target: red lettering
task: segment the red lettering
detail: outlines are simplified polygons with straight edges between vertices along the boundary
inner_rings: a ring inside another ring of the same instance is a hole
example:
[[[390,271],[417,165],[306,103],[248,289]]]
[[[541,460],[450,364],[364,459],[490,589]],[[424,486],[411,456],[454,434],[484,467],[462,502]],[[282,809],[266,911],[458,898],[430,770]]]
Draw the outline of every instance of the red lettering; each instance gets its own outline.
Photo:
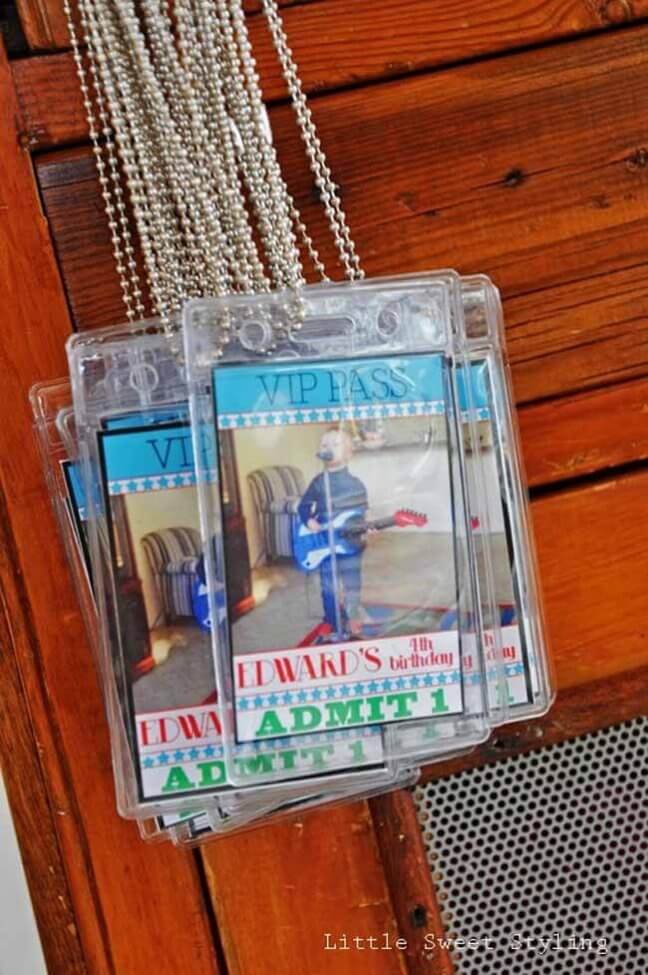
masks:
[[[199,725],[196,716],[192,714],[188,715],[178,715],[178,721],[182,734],[185,739],[200,738],[204,737],[203,727]]]
[[[177,722],[173,719],[164,717],[159,720],[160,735],[159,740],[159,744],[167,744],[177,739],[178,735]],[[175,733],[171,735],[167,733],[167,722]]]
[[[363,647],[362,649],[367,665],[367,669],[371,672],[381,670],[382,662],[379,655],[379,647]]]
[[[282,684],[287,682],[294,683],[297,679],[294,662],[287,658],[276,658],[274,661],[275,669],[277,676]]]
[[[310,656],[304,656],[301,661],[303,665],[303,668],[311,679],[316,679],[318,675],[312,660],[311,660]]]
[[[207,714],[207,724],[212,726],[214,731],[219,738],[222,734],[222,729],[217,712],[213,711],[209,711]]]
[[[156,741],[152,741],[149,737],[149,726],[155,727],[158,723],[152,721],[144,720],[139,722],[140,738],[140,742],[144,747],[157,743]]]

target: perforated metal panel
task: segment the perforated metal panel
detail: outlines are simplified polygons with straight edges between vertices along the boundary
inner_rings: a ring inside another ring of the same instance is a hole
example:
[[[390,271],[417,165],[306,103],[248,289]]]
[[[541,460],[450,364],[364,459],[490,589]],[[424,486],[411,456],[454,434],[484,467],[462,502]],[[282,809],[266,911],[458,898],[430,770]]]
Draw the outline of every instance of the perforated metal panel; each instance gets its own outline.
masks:
[[[477,939],[471,945],[458,942],[454,956],[457,975],[546,975],[552,973],[623,975],[645,975],[648,969],[646,866],[647,761],[648,719],[640,719],[536,752],[418,787],[414,796],[449,938]],[[438,949],[429,934],[431,951]]]

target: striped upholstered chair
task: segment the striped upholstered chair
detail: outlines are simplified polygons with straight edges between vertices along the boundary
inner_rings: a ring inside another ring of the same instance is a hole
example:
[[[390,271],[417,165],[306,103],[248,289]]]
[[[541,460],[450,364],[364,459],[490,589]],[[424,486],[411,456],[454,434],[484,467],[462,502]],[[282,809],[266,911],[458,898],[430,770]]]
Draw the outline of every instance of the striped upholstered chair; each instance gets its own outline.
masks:
[[[287,465],[266,467],[250,472],[247,477],[263,536],[264,552],[267,561],[272,561],[282,558],[292,558],[292,535],[293,525],[297,518],[297,507],[305,489],[304,478],[300,468]]]
[[[156,586],[161,606],[161,623],[167,624],[179,618],[192,616],[192,589],[197,576],[197,568],[201,553],[200,533],[193,528],[173,527],[149,533],[141,539]]]

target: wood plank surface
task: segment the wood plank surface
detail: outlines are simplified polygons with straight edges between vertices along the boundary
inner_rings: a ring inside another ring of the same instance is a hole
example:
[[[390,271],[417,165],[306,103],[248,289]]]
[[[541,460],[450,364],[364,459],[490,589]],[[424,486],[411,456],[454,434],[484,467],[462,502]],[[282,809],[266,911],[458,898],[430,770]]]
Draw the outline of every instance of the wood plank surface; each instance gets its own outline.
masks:
[[[336,940],[345,933],[352,937],[382,937],[384,931],[394,940],[398,934],[372,821],[366,802],[317,810],[273,827],[264,827],[223,839],[205,846],[202,852],[211,895],[216,909],[229,975],[247,975],[258,972],[275,972],[287,975],[326,975],[334,970],[335,975],[407,975],[404,953],[397,951],[326,950],[326,933]]]
[[[527,405],[517,412],[529,487],[545,486],[648,459],[648,377],[631,382],[620,383],[604,388]]]
[[[64,373],[64,342],[69,330],[69,319],[45,220],[41,212],[29,156],[18,148],[15,125],[17,113],[8,65],[0,48],[0,285],[5,298],[0,346],[4,401],[12,406],[5,411],[0,429],[0,488],[6,508],[4,523],[8,546],[0,563],[3,602],[15,628],[5,653],[15,652],[43,772],[49,787],[58,840],[66,864],[78,935],[89,971],[97,975],[172,975],[187,968],[197,975],[218,975],[212,939],[193,857],[168,847],[149,847],[140,840],[134,824],[120,820],[115,811],[111,763],[101,699],[74,592],[66,568],[38,458],[27,395],[31,383]],[[24,796],[14,793],[15,768],[6,775],[12,802],[24,804]],[[3,741],[2,766],[9,767],[15,758],[11,744]],[[50,970],[65,975],[80,968],[72,952],[67,965]],[[154,918],[164,918],[164,950],[160,950],[160,936]],[[53,908],[38,904],[36,918],[52,917]],[[36,899],[48,897],[49,887],[31,888]],[[51,943],[52,933],[42,932],[45,945]],[[37,792],[43,784],[35,778],[32,786]]]
[[[648,469],[644,467],[635,472],[565,489],[534,499],[532,509],[540,574],[544,596],[549,642],[556,671],[557,687],[564,688],[585,684],[648,664],[648,588],[645,583],[648,573]]]
[[[470,756],[436,764],[425,770],[424,778],[448,774],[603,727],[648,711],[648,593],[644,584],[648,573],[648,521],[645,517],[648,488],[648,468],[619,477],[561,490],[535,500],[532,505],[547,614],[549,642],[556,670],[559,702],[545,719],[500,728],[493,739]],[[376,871],[374,841],[363,825],[364,804],[329,812],[315,813],[270,831],[265,828],[205,847],[204,855],[229,967],[236,974],[258,969],[269,951],[282,974],[331,971],[320,949],[325,931],[352,930],[360,935],[376,934],[388,913],[386,893]],[[446,971],[447,959],[424,957],[414,924],[425,915],[423,934],[438,922],[427,900],[425,876],[413,867],[417,854],[414,846],[410,874],[402,880],[403,898],[392,897],[401,934],[410,940],[412,951],[406,955],[412,973]],[[352,905],[349,913],[339,913],[339,901],[331,896],[330,879],[336,870],[338,847],[325,851],[320,838],[326,828],[336,835],[354,833],[353,864],[344,860],[342,902]],[[369,953],[336,954],[336,974],[361,971]],[[254,929],[240,923],[252,883],[258,898]],[[315,922],[306,923],[296,909],[313,890]],[[415,843],[406,796],[400,808],[407,843]],[[387,879],[398,877],[385,843],[382,848]],[[415,910],[420,899],[423,912],[409,919],[402,906]],[[356,886],[361,875],[365,884],[362,903]],[[375,817],[379,821],[382,809],[374,801]],[[382,967],[368,967],[367,972],[383,973]],[[228,878],[226,888],[217,878]]]
[[[648,457],[648,238],[645,229],[648,212],[648,27],[640,27],[420,76],[422,69],[582,32],[648,14],[648,2],[595,4],[580,0],[453,1],[439,10],[417,0],[394,17],[394,2],[322,0],[285,11],[289,34],[309,89],[318,91],[413,73],[404,80],[316,98],[312,105],[368,273],[395,273],[443,265],[490,273],[503,289],[510,354],[530,483],[545,488]],[[98,693],[69,583],[62,578],[58,543],[41,545],[54,531],[28,430],[25,389],[33,380],[62,370],[62,342],[69,325],[44,220],[38,216],[27,156],[15,152],[14,116],[23,146],[40,150],[88,139],[69,55],[26,59],[12,66],[20,103],[7,114],[7,154],[21,181],[0,182],[0,228],[13,247],[5,272],[5,292],[21,279],[40,282],[6,318],[0,356],[15,414],[0,439],[9,463],[2,477],[21,576],[3,579],[9,605],[26,607],[17,651],[52,797],[58,842],[70,872],[70,893],[89,970],[107,975],[218,971],[194,860],[166,847],[147,848],[115,814],[106,733],[97,713]],[[420,975],[448,971],[447,960],[422,957],[421,934],[439,921],[409,797],[333,808],[215,842],[200,853],[230,975],[277,971],[284,975]],[[561,694],[557,712],[539,724],[498,733],[498,742],[476,753],[482,761],[579,731],[585,721],[618,719],[646,701],[646,639],[648,524],[645,517],[648,470],[636,469],[537,496],[533,508],[550,637]],[[93,162],[86,146],[36,155],[36,173],[74,322],[83,329],[123,319]],[[275,138],[298,201],[320,241],[325,233],[289,110],[279,104],[271,112]],[[412,941],[409,952],[325,952],[324,933],[403,936]],[[41,19],[30,36],[34,47],[57,46],[56,4],[40,0]],[[264,39],[259,55],[271,99],[283,94]],[[398,823],[407,838],[400,891],[398,853],[390,830]]]
[[[433,952],[429,947],[428,934],[440,939],[446,934],[439,904],[434,887],[415,806],[410,791],[401,790],[371,799],[370,805],[382,858],[400,933],[406,943],[404,951],[408,967],[408,975],[452,975],[453,965],[448,951],[441,948]]]
[[[2,702],[0,709],[0,768],[7,787],[11,811],[43,947],[43,954],[50,971],[84,975],[88,973],[67,878],[67,867],[58,837],[54,811],[50,806],[48,785],[39,761],[38,748],[30,718],[31,706],[25,695],[15,653],[15,634],[24,624],[22,608],[11,605],[6,599],[6,590],[0,589],[0,683]],[[0,580],[13,571],[10,561],[11,545],[6,529],[5,513],[0,503]],[[100,972],[106,970],[95,964],[93,971]]]
[[[489,272],[504,294],[509,348],[518,403],[522,403],[643,376],[648,372],[648,235],[648,139],[642,119],[648,116],[648,26],[372,88],[371,95],[352,91],[318,99],[314,111],[367,273],[378,274],[452,266],[464,273]],[[123,318],[92,160],[83,147],[37,157],[37,171],[74,318],[81,329]],[[328,260],[332,254],[321,215],[312,198],[312,184],[287,106],[271,111],[276,140],[299,204]]]
[[[16,4],[27,43],[30,49],[36,51],[50,51],[70,48],[70,41],[64,8],[63,0],[16,0]],[[260,8],[259,0],[243,0],[244,9],[250,13],[257,13]],[[296,3],[305,4],[314,0],[278,0],[280,8]],[[74,21],[78,32],[79,20],[76,8],[76,3],[72,2]],[[617,21],[603,15],[599,18],[603,24]]]
[[[622,0],[604,0],[599,5],[585,0],[515,0],[511,3],[490,0],[476,6],[471,0],[455,0],[430,14],[429,0],[407,2],[407,17],[398,17],[398,4],[393,0],[318,0],[304,4],[303,0],[284,13],[289,40],[298,62],[305,92],[322,94],[328,91],[421,72],[539,42],[548,42],[624,22],[639,21],[648,15],[648,0],[637,0],[631,5]],[[33,147],[42,149],[86,139],[87,126],[74,63],[69,51],[35,58],[18,59],[12,65],[23,116],[23,134]],[[286,100],[287,94],[263,19],[258,16],[251,21],[251,34],[266,101]],[[57,17],[57,0],[38,0],[38,8]],[[66,48],[68,42],[42,45],[47,48]]]
[[[599,0],[511,0],[507,3],[502,0],[450,0],[442,5],[423,0],[322,0],[318,2],[282,4],[284,23],[307,92],[327,90],[424,70],[436,66],[569,37],[639,20],[648,14],[648,0]],[[61,0],[17,0],[28,43],[35,50],[56,50],[70,47]],[[263,16],[250,17],[251,38],[267,98],[284,97],[285,91]],[[250,12],[259,11],[259,2],[244,4]]]

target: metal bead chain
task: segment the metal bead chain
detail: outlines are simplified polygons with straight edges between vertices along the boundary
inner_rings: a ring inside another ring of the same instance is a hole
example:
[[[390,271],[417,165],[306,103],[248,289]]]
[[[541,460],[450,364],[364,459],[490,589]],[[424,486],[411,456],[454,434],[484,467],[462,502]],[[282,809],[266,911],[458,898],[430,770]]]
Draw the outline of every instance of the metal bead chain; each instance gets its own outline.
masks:
[[[188,151],[174,121],[158,81],[147,45],[141,32],[139,19],[131,0],[115,0],[116,11],[140,79],[149,108],[160,120],[164,133],[158,144],[160,159],[166,172],[171,195],[179,215],[182,231],[190,262],[197,271],[198,293],[226,294],[229,289],[229,275],[222,251],[222,235],[218,215],[201,178],[192,168]],[[192,117],[192,131],[196,122]]]
[[[267,141],[260,128],[249,88],[237,49],[237,41],[230,15],[231,0],[214,0],[215,19],[214,24],[221,59],[225,65],[224,84],[228,112],[240,134],[237,158],[257,221],[257,226],[274,286],[280,288],[291,284],[295,266],[299,268],[299,256],[293,241],[286,240],[281,198],[283,179],[280,172],[269,169],[264,151]]]
[[[176,0],[174,10],[177,26],[178,50],[191,91],[201,93],[200,99],[195,99],[199,107],[202,132],[202,151],[196,161],[208,181],[219,211],[228,245],[229,263],[235,289],[247,292],[255,291],[255,285],[263,290],[269,286],[258,255],[248,214],[245,205],[244,191],[238,176],[231,123],[224,106],[224,97],[217,63],[208,65],[209,44],[203,45],[203,36],[197,13],[190,0]]]
[[[112,21],[112,12],[89,0],[78,0],[85,7],[90,33],[96,53],[98,68],[113,120],[117,143],[128,183],[155,311],[167,321],[173,305],[174,289],[172,280],[164,263],[164,246],[173,247],[177,235],[169,227],[170,217],[164,199],[164,184],[160,184],[154,165],[144,147],[146,143],[146,130],[143,124],[143,113],[131,98],[132,78],[120,38]]]
[[[90,64],[95,98],[102,126],[102,131],[105,141],[105,153],[110,171],[110,181],[107,176],[94,106],[88,85],[86,72],[81,54],[69,0],[62,0],[73,56],[80,85],[94,157],[109,227],[114,258],[128,320],[143,316],[144,312],[138,274],[125,207],[111,130],[107,118],[101,89],[97,82],[94,65],[91,57]],[[81,10],[81,24],[85,32],[84,14]],[[126,266],[124,262],[124,252],[126,256]]]
[[[267,133],[265,109],[241,0],[93,0],[78,0],[100,123],[96,118],[73,25],[70,0],[63,0],[107,214],[116,264],[128,317],[143,314],[143,303],[121,181],[118,153],[129,191],[154,309],[167,323],[186,297],[240,291],[262,291],[272,287],[298,289],[304,282],[299,246],[303,246],[320,278],[326,279],[326,270],[284,180],[272,141]],[[274,0],[262,0],[310,163],[345,273],[351,279],[363,276],[344,215],[297,73]],[[266,274],[252,226],[253,214],[270,277]]]
[[[205,106],[204,118],[208,141],[208,155],[215,169],[222,214],[235,252],[235,268],[245,291],[268,290],[270,284],[265,274],[254,239],[250,219],[245,200],[245,194],[237,163],[233,132],[240,137],[227,112],[221,61],[215,54],[218,50],[218,41],[211,14],[211,4],[186,0],[177,0],[175,8],[179,29],[179,37],[191,75],[194,90],[200,92]]]
[[[264,121],[267,117],[261,91],[259,78],[249,39],[246,20],[241,0],[230,0],[230,13],[242,69],[242,75],[249,94],[252,122],[256,130],[262,164],[273,195],[274,210],[278,221],[277,232],[285,257],[285,285],[296,287],[305,283],[293,228],[291,209],[294,205],[281,171],[274,146],[264,127]]]
[[[276,0],[262,0],[262,6],[295,112],[310,164],[331,229],[339,256],[347,277],[352,280],[364,277],[346,221],[346,217],[321,144],[301,83],[278,8]]]

